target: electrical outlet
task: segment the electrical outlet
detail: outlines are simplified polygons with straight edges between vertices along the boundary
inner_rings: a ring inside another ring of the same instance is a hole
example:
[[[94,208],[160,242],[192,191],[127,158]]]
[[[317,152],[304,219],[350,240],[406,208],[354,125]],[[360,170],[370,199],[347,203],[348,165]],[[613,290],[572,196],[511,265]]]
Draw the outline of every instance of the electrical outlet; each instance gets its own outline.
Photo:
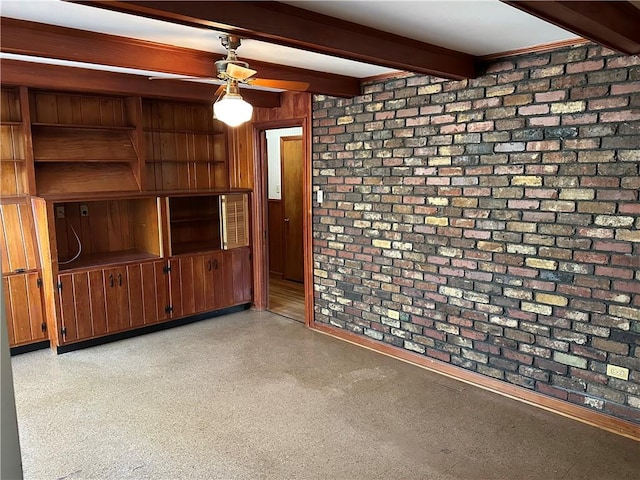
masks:
[[[65,208],[63,205],[59,205],[55,207],[55,212],[57,220],[58,219],[64,219],[65,217]]]
[[[607,365],[607,375],[616,378],[624,380],[628,380],[629,374],[629,369],[627,368],[614,365]]]
[[[85,204],[81,204],[80,207],[80,215],[83,217],[88,217],[89,215],[89,210],[87,205]]]

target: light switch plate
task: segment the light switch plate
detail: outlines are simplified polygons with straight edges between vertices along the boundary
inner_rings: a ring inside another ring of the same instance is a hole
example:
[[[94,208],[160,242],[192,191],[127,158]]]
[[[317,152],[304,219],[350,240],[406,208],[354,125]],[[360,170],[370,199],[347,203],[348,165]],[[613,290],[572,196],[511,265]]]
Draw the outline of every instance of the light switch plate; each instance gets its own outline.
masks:
[[[318,204],[322,204],[324,200],[324,194],[323,190],[318,190],[317,193],[317,202]]]

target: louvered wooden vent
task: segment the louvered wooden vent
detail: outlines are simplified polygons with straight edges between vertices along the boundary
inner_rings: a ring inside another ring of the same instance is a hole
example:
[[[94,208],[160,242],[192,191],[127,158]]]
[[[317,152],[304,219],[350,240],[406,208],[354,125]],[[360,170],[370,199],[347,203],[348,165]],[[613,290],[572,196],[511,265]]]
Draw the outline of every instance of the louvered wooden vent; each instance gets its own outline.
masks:
[[[250,245],[249,244],[248,207],[248,199],[246,194],[230,194],[226,195],[222,195],[220,206],[221,210],[222,242],[222,248],[226,250]]]

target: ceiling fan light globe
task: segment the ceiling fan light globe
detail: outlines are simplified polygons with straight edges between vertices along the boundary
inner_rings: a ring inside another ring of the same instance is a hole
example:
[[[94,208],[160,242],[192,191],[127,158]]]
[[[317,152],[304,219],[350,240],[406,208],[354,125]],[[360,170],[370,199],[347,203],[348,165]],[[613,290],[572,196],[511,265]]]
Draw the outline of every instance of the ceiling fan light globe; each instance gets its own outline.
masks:
[[[240,95],[232,94],[226,94],[213,105],[214,113],[216,118],[231,127],[236,127],[252,119],[253,108],[252,105],[245,101]]]

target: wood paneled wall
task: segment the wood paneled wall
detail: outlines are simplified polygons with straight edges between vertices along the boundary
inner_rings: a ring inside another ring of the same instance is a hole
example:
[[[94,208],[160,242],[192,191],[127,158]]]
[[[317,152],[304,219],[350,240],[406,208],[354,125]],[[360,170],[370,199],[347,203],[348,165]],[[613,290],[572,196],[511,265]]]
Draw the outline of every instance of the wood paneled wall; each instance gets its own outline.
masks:
[[[283,247],[284,243],[283,228],[283,215],[282,200],[269,200],[268,201],[268,230],[269,244],[268,248],[269,260],[269,273],[282,275],[284,271],[284,256]]]
[[[30,107],[32,122],[45,124],[66,125],[87,125],[111,127],[132,127],[135,123],[132,113],[128,110],[124,98],[103,96],[91,96],[76,94],[35,91],[31,96]]]

